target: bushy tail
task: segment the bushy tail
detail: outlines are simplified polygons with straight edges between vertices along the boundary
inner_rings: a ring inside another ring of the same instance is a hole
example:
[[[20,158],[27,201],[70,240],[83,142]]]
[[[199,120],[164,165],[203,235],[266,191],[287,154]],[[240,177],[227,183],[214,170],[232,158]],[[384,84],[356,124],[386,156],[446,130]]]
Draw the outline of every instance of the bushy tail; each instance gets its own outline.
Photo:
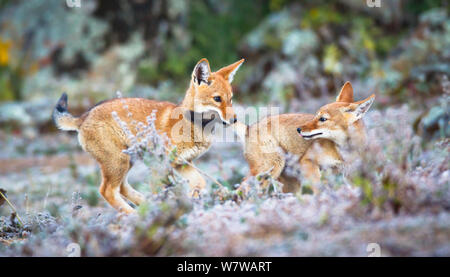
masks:
[[[56,105],[52,115],[53,120],[58,129],[60,129],[66,131],[78,131],[82,121],[81,119],[73,116],[69,113],[67,109],[68,105],[67,102],[68,98],[66,93],[63,93]]]

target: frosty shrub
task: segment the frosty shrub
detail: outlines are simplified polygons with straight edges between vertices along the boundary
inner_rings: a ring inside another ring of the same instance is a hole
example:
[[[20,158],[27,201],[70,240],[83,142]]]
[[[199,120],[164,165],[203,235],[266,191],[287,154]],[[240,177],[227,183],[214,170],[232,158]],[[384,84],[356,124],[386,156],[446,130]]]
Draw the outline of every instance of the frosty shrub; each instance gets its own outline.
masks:
[[[269,174],[263,174],[246,180],[249,186],[249,197],[243,197],[229,188],[220,188],[212,184],[210,190],[199,199],[191,200],[175,188],[182,186],[175,175],[163,189],[147,195],[147,201],[138,208],[138,216],[123,216],[108,208],[85,207],[78,194],[73,196],[70,211],[57,218],[47,215],[24,217],[27,226],[35,226],[26,230],[25,240],[21,239],[6,246],[0,246],[0,256],[68,256],[67,246],[72,243],[79,244],[82,256],[199,255],[231,256],[262,255],[281,256],[336,255],[367,256],[366,247],[368,242],[378,242],[381,246],[383,255],[448,255],[450,251],[448,247],[450,197],[449,188],[449,141],[445,138],[432,142],[426,141],[414,132],[412,124],[418,114],[405,106],[370,111],[365,119],[367,131],[367,148],[355,157],[348,157],[351,161],[344,171],[344,177],[331,171],[324,171],[319,194],[302,193],[292,194],[280,193],[282,184],[272,180]],[[164,137],[155,138],[154,116],[149,115],[147,127],[136,124],[136,132],[132,132],[131,125],[122,125],[132,142],[126,151],[136,159],[143,159],[149,169],[160,166],[171,174],[170,153],[162,148]],[[288,157],[288,163],[294,167],[296,157]],[[301,174],[295,167],[290,173],[295,176]],[[5,227],[12,225],[3,220]]]
[[[117,112],[113,111],[112,116],[126,136],[130,146],[123,152],[130,156],[132,161],[142,160],[151,173],[150,185],[154,187],[159,185],[163,185],[165,189],[169,188],[177,189],[178,192],[185,192],[187,189],[187,181],[180,176],[174,169],[172,165],[176,152],[176,148],[172,147],[170,142],[166,134],[160,134],[156,128],[155,124],[156,116],[156,110],[146,118],[147,122],[138,122],[132,119],[130,126],[118,116]],[[127,112],[127,116],[131,119],[132,115],[128,110],[128,106],[124,104],[123,107]]]
[[[431,208],[435,205],[450,207],[449,198],[449,154],[450,148],[447,138],[423,148],[424,143],[423,139],[415,134],[412,127],[414,118],[413,114],[406,105],[395,108],[389,108],[384,111],[373,111],[370,115],[367,126],[368,132],[366,150],[361,152],[360,157],[350,166],[346,170],[350,180],[361,190],[361,202],[369,210],[381,215],[381,211],[385,215],[391,212],[396,214],[401,213],[416,213],[422,208]]]
[[[239,187],[236,192],[236,194],[240,199],[245,198],[246,200],[265,199],[272,197],[279,197],[283,194],[282,192],[283,184],[272,177],[270,173],[271,169],[267,170],[269,171],[259,173],[258,175],[248,177]],[[232,199],[238,199],[236,196]]]

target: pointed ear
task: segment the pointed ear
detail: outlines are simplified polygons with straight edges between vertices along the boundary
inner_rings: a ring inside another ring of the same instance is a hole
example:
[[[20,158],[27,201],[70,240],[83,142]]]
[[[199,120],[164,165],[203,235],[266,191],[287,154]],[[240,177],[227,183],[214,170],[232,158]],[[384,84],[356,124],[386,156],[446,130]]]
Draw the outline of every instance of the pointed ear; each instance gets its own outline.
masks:
[[[203,81],[206,84],[210,83],[208,82],[209,78],[211,74],[211,72],[208,60],[205,57],[198,62],[193,71],[192,76],[192,80],[196,85],[200,85]]]
[[[375,96],[373,93],[371,96],[364,100],[353,103],[352,102],[352,106],[355,108],[351,111],[354,115],[355,121],[361,119],[366,113],[374,102]]]
[[[222,75],[229,83],[232,83],[235,74],[239,68],[245,60],[243,59],[240,60],[232,64],[222,68],[215,73]]]
[[[338,96],[337,97],[336,102],[345,102],[350,103],[354,101],[353,98],[353,89],[351,84],[348,80],[343,86]]]

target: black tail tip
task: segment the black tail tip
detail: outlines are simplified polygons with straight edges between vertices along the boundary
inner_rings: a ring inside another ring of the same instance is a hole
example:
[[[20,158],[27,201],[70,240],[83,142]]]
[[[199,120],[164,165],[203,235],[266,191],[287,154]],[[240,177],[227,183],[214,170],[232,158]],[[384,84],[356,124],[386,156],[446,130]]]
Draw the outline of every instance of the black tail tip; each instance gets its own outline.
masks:
[[[68,106],[67,102],[68,98],[67,94],[64,92],[61,96],[57,103],[56,108],[57,111],[61,113],[66,112],[67,112],[67,108]]]

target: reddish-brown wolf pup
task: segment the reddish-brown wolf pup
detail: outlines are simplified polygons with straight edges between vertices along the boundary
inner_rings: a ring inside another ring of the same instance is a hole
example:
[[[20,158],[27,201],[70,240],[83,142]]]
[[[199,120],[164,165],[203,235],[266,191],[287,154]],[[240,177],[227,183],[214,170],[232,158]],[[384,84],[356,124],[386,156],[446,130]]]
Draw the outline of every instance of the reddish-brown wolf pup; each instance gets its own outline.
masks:
[[[232,108],[232,90],[231,83],[236,72],[244,60],[239,61],[212,73],[207,59],[203,59],[198,62],[193,71],[189,87],[182,103],[178,105],[167,102],[162,102],[140,98],[122,98],[105,101],[94,106],[79,117],[72,116],[67,109],[67,95],[63,94],[57,104],[53,113],[54,122],[59,129],[77,131],[79,141],[83,149],[92,155],[100,165],[102,176],[102,181],[100,187],[100,193],[111,206],[120,211],[132,214],[135,210],[123,199],[125,198],[137,205],[144,201],[143,195],[132,188],[127,181],[127,174],[132,166],[129,155],[122,152],[131,145],[126,135],[112,115],[114,111],[119,118],[130,125],[132,121],[146,123],[146,119],[154,110],[156,114],[155,126],[158,131],[167,135],[172,146],[176,147],[175,169],[188,180],[192,190],[197,190],[205,187],[205,180],[195,168],[185,164],[186,161],[191,161],[206,152],[211,144],[211,134],[203,132],[204,124],[196,124],[192,119],[192,114],[199,114],[212,113],[217,114],[223,124],[229,125],[236,122],[236,116]],[[179,130],[190,130],[187,132],[179,132]]]

